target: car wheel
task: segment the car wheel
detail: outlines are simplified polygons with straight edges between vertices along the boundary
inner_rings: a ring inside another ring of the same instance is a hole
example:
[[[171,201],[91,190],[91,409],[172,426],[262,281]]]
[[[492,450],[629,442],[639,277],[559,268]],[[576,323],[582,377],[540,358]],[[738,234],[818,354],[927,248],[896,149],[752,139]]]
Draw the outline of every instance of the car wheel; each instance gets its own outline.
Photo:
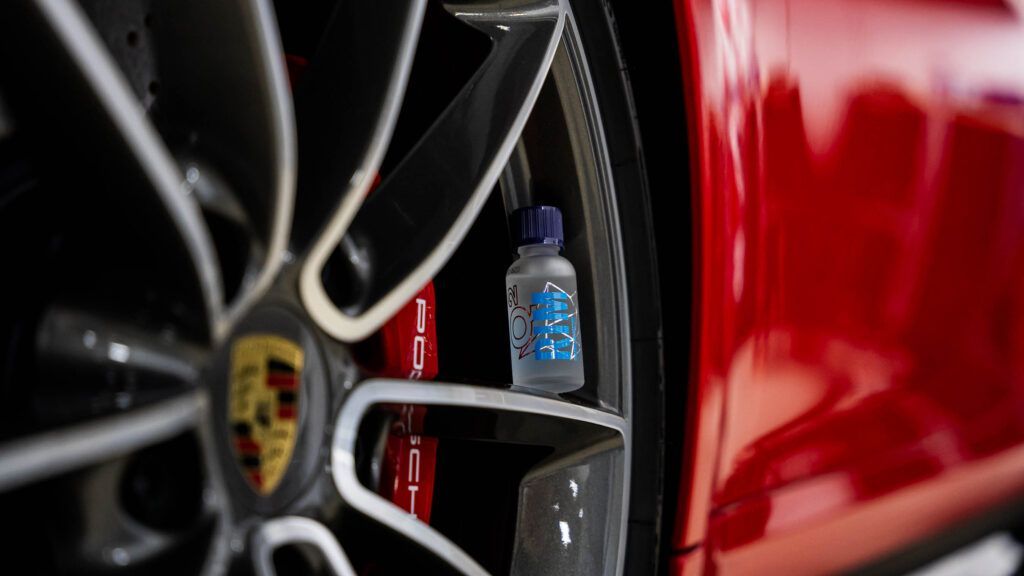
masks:
[[[314,573],[611,574],[653,571],[658,548],[664,466],[661,316],[651,218],[630,91],[609,6],[564,0],[453,4],[406,1],[279,3],[251,0],[208,2],[17,0],[0,7],[0,232],[9,279],[0,319],[0,507],[19,530],[3,543],[10,557],[32,558],[35,573]],[[560,206],[566,226],[565,256],[577,267],[586,379],[583,389],[559,396],[510,390],[509,335],[501,281],[513,257],[508,215],[532,203]],[[395,373],[380,362],[394,342],[384,336],[394,318],[420,299],[412,352],[436,356],[436,370]],[[399,486],[421,500],[405,511],[394,497]]]

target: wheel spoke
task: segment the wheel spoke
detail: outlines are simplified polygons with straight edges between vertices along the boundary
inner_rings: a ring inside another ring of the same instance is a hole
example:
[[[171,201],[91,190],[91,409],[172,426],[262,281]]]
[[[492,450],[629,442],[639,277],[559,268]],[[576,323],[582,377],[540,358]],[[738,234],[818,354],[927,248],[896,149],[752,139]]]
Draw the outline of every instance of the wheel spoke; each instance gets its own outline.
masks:
[[[553,566],[571,566],[576,574],[619,574],[623,559],[626,518],[625,511],[619,519],[628,487],[624,489],[625,477],[624,451],[614,440],[573,453],[540,466],[523,479],[519,492],[519,507],[516,523],[516,538],[512,558],[511,575],[551,574]]]
[[[324,265],[341,240],[370,188],[382,161],[400,111],[425,10],[425,0],[411,0],[407,2],[342,2],[333,18],[324,42],[298,102],[302,138],[303,170],[300,176],[303,182],[310,181],[297,203],[297,230],[321,231],[307,254],[300,278],[300,294],[308,310],[330,314],[334,308],[321,282],[321,273]],[[339,203],[325,227],[321,230],[317,218],[339,198]],[[361,19],[347,13],[368,11],[380,12]]]
[[[199,385],[199,372],[206,358],[202,349],[176,340],[172,334],[158,335],[146,332],[128,324],[83,311],[66,308],[54,308],[49,311],[40,324],[36,345],[39,362],[49,374],[60,372],[73,373],[80,382],[84,372],[113,370],[133,374],[132,378],[193,387]]]
[[[258,576],[276,576],[273,560],[273,552],[282,546],[289,545],[302,545],[314,547],[323,557],[332,574],[336,576],[357,576],[334,535],[325,526],[314,520],[308,518],[295,516],[285,516],[266,521],[258,528],[253,537],[253,558]]]
[[[111,137],[85,145],[109,147],[109,154],[97,154],[98,161],[110,164],[105,169],[108,174],[121,175],[127,167],[117,164],[117,160],[128,159],[128,171],[137,174],[161,206],[174,227],[194,270],[210,332],[221,313],[223,289],[215,250],[197,202],[185,192],[187,183],[122,74],[78,5],[68,0],[36,0],[32,2],[5,3],[3,20],[11,24],[4,27],[7,47],[12,48],[17,41],[24,41],[21,51],[28,47],[52,54],[58,62],[36,87],[66,96],[57,97],[75,100],[77,105],[54,108],[46,122],[91,123]],[[72,139],[84,141],[80,133]],[[75,117],[76,111],[86,117]]]
[[[318,238],[308,259],[321,265],[339,241],[373,182],[391,137],[402,104],[425,11],[425,0],[404,0],[384,2],[343,1],[338,3],[310,68],[303,77],[295,100],[301,138],[301,194],[297,199],[294,243],[304,249],[312,238]],[[324,224],[324,214],[331,218]]]
[[[158,563],[186,563],[179,568],[183,571],[197,568],[195,560],[188,566],[189,549],[200,548],[209,536],[217,511],[210,500],[203,498],[202,479],[194,461],[199,456],[191,451],[195,438],[184,435],[140,452],[95,466],[74,475],[74,480],[52,487],[78,510],[78,521],[64,530],[60,537],[70,550],[61,559],[62,564],[86,572],[104,572],[126,567],[152,566]]]
[[[0,491],[5,491],[70,471],[119,457],[170,438],[196,426],[206,404],[205,394],[190,392],[179,397],[129,412],[18,439],[0,445]]]
[[[291,223],[296,173],[296,137],[292,106],[274,12],[267,0],[231,0],[223,2],[190,1],[152,3],[152,40],[166,54],[157,56],[156,71],[160,77],[160,117],[174,120],[177,139],[178,156],[186,163],[196,162],[216,172],[248,213],[246,232],[258,238],[239,287],[217,330],[223,336],[234,322],[266,291],[281,265]]]
[[[494,42],[492,51],[481,68],[424,137],[360,210],[348,232],[356,243],[366,248],[373,259],[371,277],[362,302],[342,304],[355,312],[345,313],[328,297],[322,283],[323,254],[315,254],[306,262],[301,281],[302,297],[313,318],[329,335],[344,341],[360,341],[379,327],[442,267],[462,239],[497,180],[523,128],[551,64],[565,21],[565,7],[557,0],[492,5],[447,6],[456,17],[490,35]],[[336,238],[329,238],[331,251],[337,244]]]
[[[629,430],[625,420],[612,414],[551,398],[490,388],[432,382],[425,383],[397,380],[373,380],[360,384],[346,400],[338,417],[332,443],[332,472],[335,484],[346,503],[429,551],[463,574],[486,574],[478,562],[442,534],[411,516],[367,488],[357,478],[355,456],[356,439],[363,416],[374,406],[386,404],[427,405],[429,409],[462,408],[493,411],[497,417],[493,435],[486,440],[547,445],[556,450],[527,476],[521,486],[515,558],[525,575],[538,560],[527,549],[533,541],[532,531],[541,530],[546,536],[569,520],[543,508],[550,507],[549,495],[574,483],[577,487],[572,515],[582,511],[597,517],[587,536],[593,537],[596,529],[610,535],[609,544],[594,549],[592,539],[578,546],[561,550],[563,556],[570,553],[595,565],[620,566],[624,552],[624,528],[628,503],[622,497],[628,490]],[[445,432],[457,437],[461,426],[445,427]],[[550,526],[534,525],[531,518],[550,520]],[[539,549],[544,553],[551,550],[548,544]]]

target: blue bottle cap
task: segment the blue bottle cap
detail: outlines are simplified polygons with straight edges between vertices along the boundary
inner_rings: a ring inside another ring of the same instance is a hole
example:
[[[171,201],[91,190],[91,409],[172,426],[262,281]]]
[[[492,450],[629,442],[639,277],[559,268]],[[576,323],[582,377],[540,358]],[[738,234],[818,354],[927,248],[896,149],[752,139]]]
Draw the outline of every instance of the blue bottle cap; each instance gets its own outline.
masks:
[[[537,205],[518,209],[513,213],[516,223],[514,227],[514,239],[516,247],[535,244],[550,244],[564,247],[564,236],[561,211],[557,208],[552,206]]]

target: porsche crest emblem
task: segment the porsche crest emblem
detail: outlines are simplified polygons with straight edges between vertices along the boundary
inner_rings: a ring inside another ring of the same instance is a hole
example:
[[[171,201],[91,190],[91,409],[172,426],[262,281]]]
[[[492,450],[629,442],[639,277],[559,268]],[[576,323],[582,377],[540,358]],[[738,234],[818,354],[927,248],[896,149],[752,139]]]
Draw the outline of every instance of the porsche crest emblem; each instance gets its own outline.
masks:
[[[231,349],[231,366],[228,409],[235,455],[243,473],[251,487],[260,495],[268,495],[274,491],[284,476],[292,457],[297,435],[301,378],[304,356],[302,348],[292,341],[273,335],[249,335],[236,340]]]

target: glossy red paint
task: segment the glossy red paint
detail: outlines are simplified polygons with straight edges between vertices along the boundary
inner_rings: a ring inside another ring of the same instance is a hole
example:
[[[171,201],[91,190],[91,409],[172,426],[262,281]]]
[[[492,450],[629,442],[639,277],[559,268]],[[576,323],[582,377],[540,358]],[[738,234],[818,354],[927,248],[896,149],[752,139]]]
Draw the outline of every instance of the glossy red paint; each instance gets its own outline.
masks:
[[[690,118],[696,218],[695,365],[675,546],[701,556],[677,560],[677,570],[740,573],[784,570],[789,573],[841,570],[869,561],[1024,492],[1024,66],[1024,14],[1014,2],[950,0],[676,0]]]

